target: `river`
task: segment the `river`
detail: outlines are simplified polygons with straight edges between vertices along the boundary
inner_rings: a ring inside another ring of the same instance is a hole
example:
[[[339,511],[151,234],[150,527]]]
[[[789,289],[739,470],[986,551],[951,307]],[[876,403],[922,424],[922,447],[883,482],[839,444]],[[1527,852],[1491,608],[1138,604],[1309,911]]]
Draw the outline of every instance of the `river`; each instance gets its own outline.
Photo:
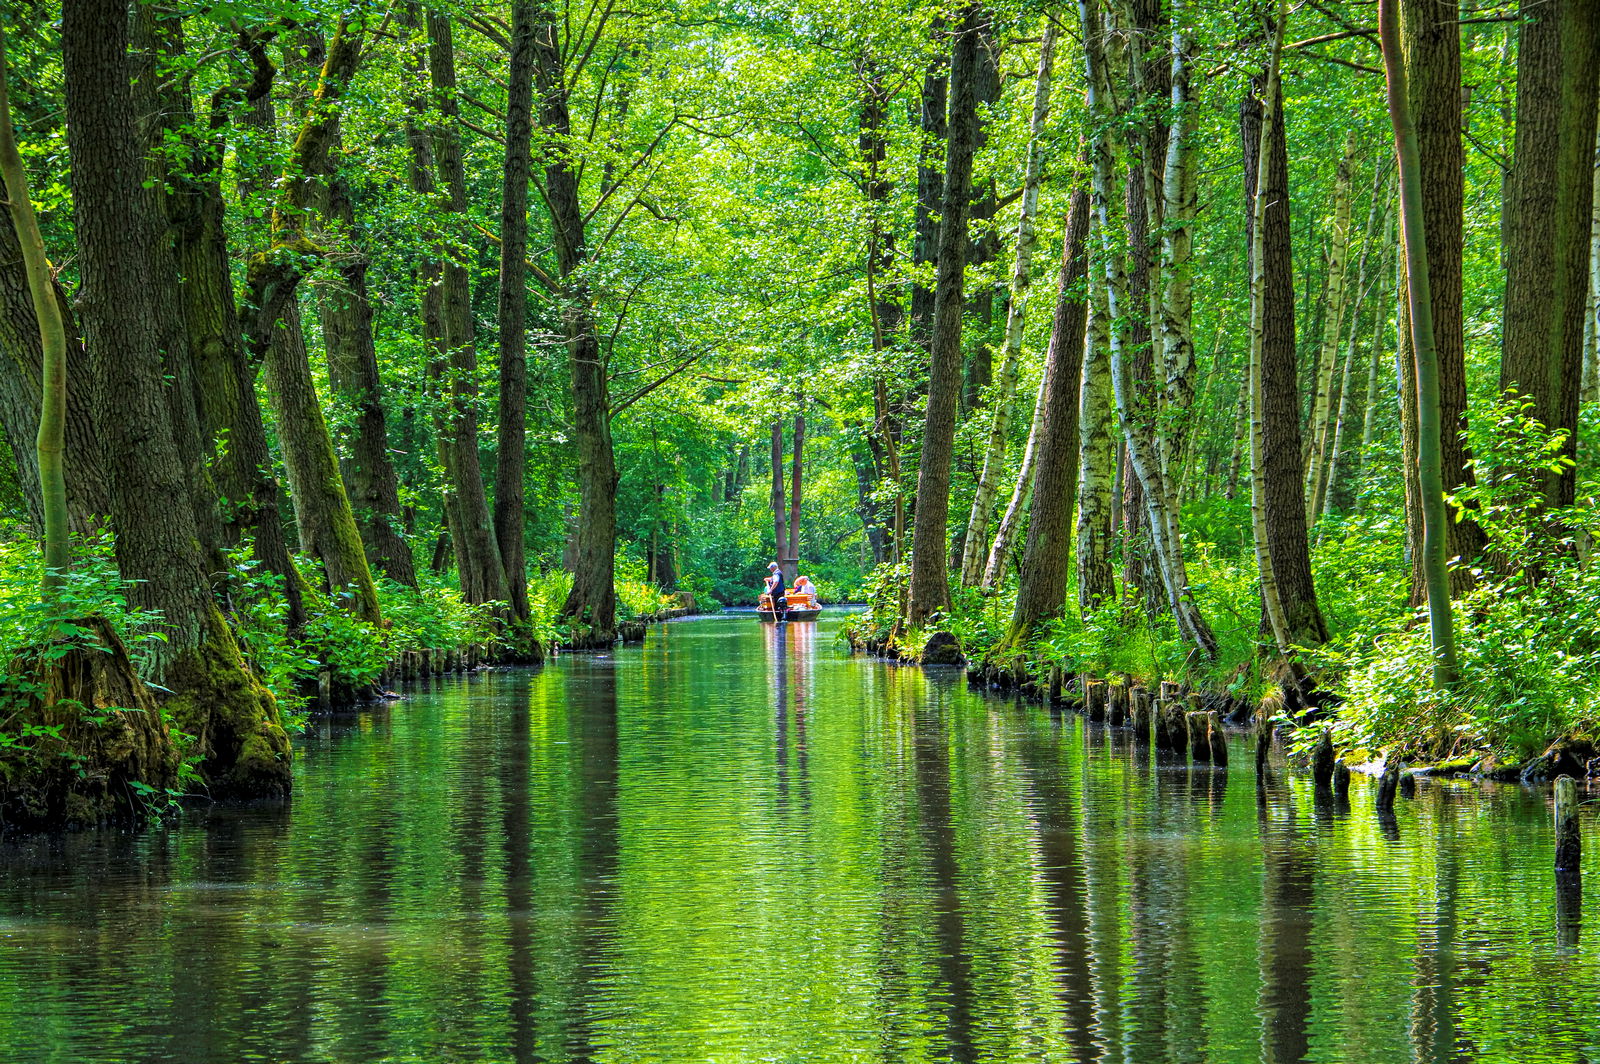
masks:
[[[1557,911],[1547,790],[1425,781],[1387,823],[1373,814],[1370,782],[1357,778],[1348,807],[1316,802],[1308,781],[1277,774],[1259,796],[1246,739],[1237,741],[1230,772],[1166,762],[1119,731],[968,690],[959,672],[899,667],[846,654],[832,621],[777,629],[739,614],[653,626],[644,647],[423,683],[400,701],[322,724],[300,742],[292,802],[191,810],[167,827],[12,840],[0,846],[0,1060],[25,1062],[601,1062],[1060,1061],[1571,1061],[1600,1058],[1600,916],[1592,903]]]

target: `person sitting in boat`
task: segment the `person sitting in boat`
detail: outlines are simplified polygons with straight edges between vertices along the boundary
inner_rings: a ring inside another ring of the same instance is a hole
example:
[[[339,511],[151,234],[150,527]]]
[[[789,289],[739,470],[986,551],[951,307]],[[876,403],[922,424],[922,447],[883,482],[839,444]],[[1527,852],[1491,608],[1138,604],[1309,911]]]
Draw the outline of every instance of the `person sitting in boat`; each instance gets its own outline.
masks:
[[[780,620],[784,619],[787,607],[785,582],[781,568],[777,563],[769,563],[769,570],[770,574],[766,579],[767,594],[776,619]]]
[[[791,608],[800,608],[811,609],[817,607],[816,594],[816,589],[807,576],[799,576],[792,591],[787,595],[788,603]]]

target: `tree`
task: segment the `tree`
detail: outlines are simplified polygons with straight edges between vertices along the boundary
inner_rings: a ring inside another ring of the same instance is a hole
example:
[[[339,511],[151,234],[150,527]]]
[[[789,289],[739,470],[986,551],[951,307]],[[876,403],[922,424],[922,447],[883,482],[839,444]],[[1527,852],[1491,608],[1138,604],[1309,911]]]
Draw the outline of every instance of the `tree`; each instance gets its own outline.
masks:
[[[1130,342],[1118,321],[1131,305],[1122,253],[1115,239],[1110,208],[1116,188],[1112,127],[1107,99],[1108,81],[1102,42],[1103,31],[1094,0],[1079,0],[1089,92],[1089,109],[1095,127],[1091,148],[1093,164],[1093,204],[1099,226],[1100,259],[1105,276],[1108,310],[1112,323],[1109,342],[1112,384],[1130,468],[1139,481],[1152,547],[1168,603],[1182,636],[1202,658],[1215,656],[1216,639],[1196,604],[1183,558],[1176,510],[1164,476],[1155,434],[1153,393],[1138,387]],[[1137,246],[1140,235],[1132,229],[1129,236]]]
[[[1531,415],[1548,427],[1567,431],[1563,455],[1576,458],[1579,402],[1584,362],[1583,336],[1588,302],[1597,86],[1600,82],[1600,8],[1580,0],[1523,1],[1520,5],[1515,147],[1508,199],[1507,277],[1500,387],[1532,399]],[[1567,506],[1575,500],[1575,464],[1560,474],[1545,474],[1544,496],[1548,506]]]
[[[1429,269],[1430,263],[1423,206],[1424,192],[1421,155],[1407,87],[1408,69],[1401,42],[1399,0],[1380,0],[1379,23],[1385,66],[1388,104],[1395,135],[1400,192],[1402,235],[1407,272],[1408,305],[1417,394],[1417,430],[1424,529],[1425,572],[1432,642],[1435,657],[1434,682],[1443,691],[1454,686],[1457,672],[1448,570],[1445,492],[1442,464],[1443,411],[1441,402],[1440,359],[1435,339]]]
[[[506,117],[506,147],[500,218],[499,325],[498,363],[500,382],[495,488],[494,530],[507,587],[512,618],[525,626],[531,618],[527,581],[524,478],[526,469],[527,275],[528,190],[532,160],[532,123],[536,6],[533,0],[516,0],[512,5]]]
[[[1011,623],[1010,642],[1020,646],[1042,621],[1058,614],[1066,604],[1078,467],[1074,458],[1079,442],[1079,407],[1087,312],[1083,283],[1087,272],[1088,194],[1080,188],[1074,193],[1068,215],[1050,342],[1047,352],[1040,401],[1044,411],[1037,458],[1038,469],[1018,583],[1017,601]]]
[[[155,325],[154,271],[145,259],[155,250],[160,220],[149,217],[138,187],[141,180],[128,67],[127,9],[123,0],[85,0],[64,8],[62,32],[72,189],[82,282],[80,305],[92,367],[107,472],[119,570],[133,584],[130,595],[137,607],[160,611],[165,642],[151,653],[151,675],[171,692],[166,705],[181,728],[196,737],[206,783],[217,796],[279,794],[288,792],[290,749],[272,697],[247,670],[234,638],[212,599],[193,511],[171,500],[190,497],[162,386],[163,370]]]
[[[1056,32],[1055,24],[1047,19],[1041,46],[1029,132],[1030,143],[1024,176],[1008,307],[992,419],[979,480],[963,540],[961,579],[963,586],[974,586],[984,581],[984,563],[990,552],[985,549],[986,533],[1001,479],[1019,370],[1028,293],[1031,286],[1031,258],[1037,242],[1035,227],[1044,148],[1041,142],[1049,114],[1052,67]]]
[[[961,344],[965,262],[972,167],[977,128],[975,83],[982,33],[989,17],[980,5],[966,6],[952,41],[948,138],[938,251],[927,405],[917,483],[917,510],[914,522],[908,621],[920,627],[949,608],[950,598],[945,558],[951,469],[957,407],[961,386]]]

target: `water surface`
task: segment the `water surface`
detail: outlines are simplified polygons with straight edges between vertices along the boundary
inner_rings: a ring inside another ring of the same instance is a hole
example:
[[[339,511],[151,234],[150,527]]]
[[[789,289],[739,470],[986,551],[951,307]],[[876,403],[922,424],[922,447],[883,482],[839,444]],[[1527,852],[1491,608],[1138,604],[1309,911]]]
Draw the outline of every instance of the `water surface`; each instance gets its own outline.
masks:
[[[1600,886],[1582,903],[1554,891],[1547,792],[1430,783],[1381,822],[1360,779],[1347,808],[1317,802],[1304,782],[1276,777],[1261,795],[1242,742],[1227,773],[1158,760],[1120,731],[969,692],[957,671],[925,672],[847,656],[828,622],[775,629],[746,614],[655,626],[643,648],[421,684],[403,701],[325,725],[301,743],[292,803],[195,811],[161,831],[89,833],[0,844],[0,1061],[124,1062],[787,1061],[1574,1061],[1600,1058]]]

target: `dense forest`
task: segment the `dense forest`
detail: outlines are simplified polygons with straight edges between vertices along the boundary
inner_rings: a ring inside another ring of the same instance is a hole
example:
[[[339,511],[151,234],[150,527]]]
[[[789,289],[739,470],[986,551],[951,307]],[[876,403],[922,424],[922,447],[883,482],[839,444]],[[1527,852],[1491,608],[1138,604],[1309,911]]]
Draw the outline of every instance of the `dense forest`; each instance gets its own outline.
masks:
[[[321,702],[367,698],[424,660],[534,662],[552,649],[605,650],[632,624],[677,606],[752,603],[770,560],[813,577],[827,602],[866,601],[849,629],[856,644],[1009,684],[1174,680],[1361,757],[1495,757],[1512,765],[1589,734],[1600,669],[1600,580],[1590,563],[1600,359],[1596,311],[1600,8],[1586,0],[1229,0],[760,5],[702,0],[191,4],[150,0],[4,0],[0,152],[10,224],[0,225],[0,615],[6,659],[0,757],[7,822],[85,820],[203,788],[216,797],[285,793],[292,733]]]

